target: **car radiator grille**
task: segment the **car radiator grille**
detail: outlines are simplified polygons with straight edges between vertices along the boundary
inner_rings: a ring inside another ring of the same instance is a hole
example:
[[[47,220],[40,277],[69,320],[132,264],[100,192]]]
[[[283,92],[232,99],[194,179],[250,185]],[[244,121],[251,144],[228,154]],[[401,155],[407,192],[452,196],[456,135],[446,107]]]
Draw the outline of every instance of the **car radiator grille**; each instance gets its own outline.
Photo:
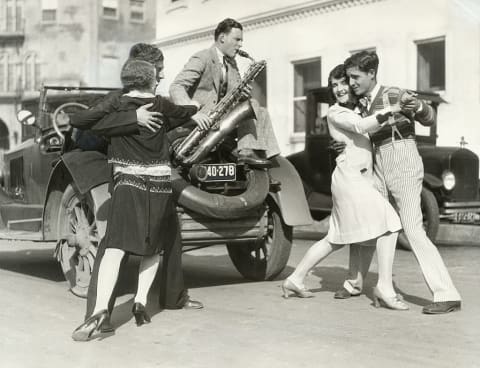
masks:
[[[456,185],[452,192],[452,201],[462,201],[477,200],[479,195],[478,191],[479,189],[478,185],[479,181],[479,164],[478,159],[475,155],[467,154],[470,152],[465,150],[465,153],[458,152],[451,158],[450,167],[456,178]]]

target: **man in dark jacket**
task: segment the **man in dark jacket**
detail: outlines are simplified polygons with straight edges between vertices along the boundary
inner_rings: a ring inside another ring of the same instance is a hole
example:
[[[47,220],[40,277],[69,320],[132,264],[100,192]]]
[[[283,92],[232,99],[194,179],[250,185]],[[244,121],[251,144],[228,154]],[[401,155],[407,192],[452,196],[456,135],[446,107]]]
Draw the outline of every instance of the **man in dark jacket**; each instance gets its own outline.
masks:
[[[162,284],[160,290],[160,307],[170,309],[198,309],[203,308],[202,303],[190,299],[184,283],[181,259],[181,252],[182,246],[180,237],[176,237],[170,253],[163,256],[168,256],[169,280],[161,280]],[[101,102],[89,109],[80,111],[72,116],[71,125],[76,129],[87,130],[107,115],[115,111],[114,107],[118,99],[124,92],[123,90],[109,92]],[[135,110],[121,112],[123,118],[118,120],[128,124],[135,122],[153,131],[160,127],[161,121],[161,113],[147,110],[153,104],[146,104]],[[132,46],[130,50],[129,57],[149,62],[155,66],[157,82],[163,79],[163,53],[157,48],[151,45],[143,43],[139,43]],[[87,295],[86,320],[92,313],[95,305],[97,293],[98,269],[105,250],[105,243],[101,241],[98,248],[92,272]],[[104,206],[109,204],[105,203],[109,198],[108,183],[106,182],[92,189],[92,195],[102,199]],[[110,170],[108,166],[106,155],[96,155],[95,165],[104,167],[103,172],[110,176]],[[106,226],[105,221],[97,219],[97,225],[101,238],[105,234]],[[109,312],[113,309],[116,294],[115,290],[109,303]],[[110,323],[103,323],[103,333],[113,328]],[[125,257],[123,261],[123,266],[129,258]],[[104,207],[102,212],[106,212]]]

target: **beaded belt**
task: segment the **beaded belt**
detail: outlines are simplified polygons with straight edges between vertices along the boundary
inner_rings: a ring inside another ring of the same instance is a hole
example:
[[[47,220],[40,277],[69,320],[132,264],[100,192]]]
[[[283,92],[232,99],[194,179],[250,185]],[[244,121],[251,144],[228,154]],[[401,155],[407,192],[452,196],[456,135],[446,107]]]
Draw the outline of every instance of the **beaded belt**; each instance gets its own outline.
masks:
[[[171,193],[171,168],[167,165],[153,165],[119,164],[113,163],[114,189],[121,185],[128,185],[144,191],[156,193]]]

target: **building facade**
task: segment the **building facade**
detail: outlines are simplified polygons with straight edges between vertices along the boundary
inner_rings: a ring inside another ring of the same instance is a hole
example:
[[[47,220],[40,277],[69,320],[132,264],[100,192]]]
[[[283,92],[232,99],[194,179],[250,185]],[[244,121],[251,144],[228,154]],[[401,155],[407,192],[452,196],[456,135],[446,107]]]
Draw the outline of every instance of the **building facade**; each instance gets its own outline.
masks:
[[[163,0],[158,2],[156,43],[165,53],[166,79],[161,91],[166,91],[169,84],[191,55],[201,49],[209,47],[213,42],[213,31],[217,23],[228,16],[234,18],[244,25],[244,49],[256,58],[267,60],[267,70],[262,82],[266,103],[272,117],[276,134],[284,155],[303,149],[305,122],[305,94],[308,89],[327,85],[328,72],[352,53],[364,49],[375,49],[380,59],[378,78],[381,84],[438,92],[446,102],[440,105],[437,130],[439,145],[459,146],[461,141],[467,142],[467,147],[480,155],[480,127],[477,121],[480,107],[480,4],[474,0],[255,0],[236,1],[232,0]]]
[[[155,36],[155,24],[156,4],[155,0],[0,0],[0,151],[12,148],[21,141],[21,127],[15,116],[22,98],[38,94],[41,84],[50,84],[69,86],[120,86],[120,69],[132,44],[141,41],[150,42]]]

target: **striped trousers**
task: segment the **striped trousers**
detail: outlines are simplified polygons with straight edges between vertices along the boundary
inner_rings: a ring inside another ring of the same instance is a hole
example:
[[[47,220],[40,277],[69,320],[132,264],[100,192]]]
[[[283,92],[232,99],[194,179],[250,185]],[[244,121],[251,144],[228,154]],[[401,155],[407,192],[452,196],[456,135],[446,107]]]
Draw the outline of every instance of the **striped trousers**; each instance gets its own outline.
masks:
[[[419,264],[426,282],[433,295],[434,302],[461,300],[460,296],[453,283],[446,267],[436,247],[427,236],[423,226],[423,219],[421,209],[421,194],[424,171],[422,160],[418,152],[414,138],[394,141],[379,147],[375,150],[375,165],[374,170],[378,189],[387,199],[390,194],[394,199],[405,234],[410,244]],[[350,272],[354,277],[344,283],[348,290],[356,289],[361,290],[363,282],[362,273],[365,277],[373,255],[373,251],[364,246],[356,250],[356,246],[352,246],[351,255],[355,258],[350,261]],[[369,256],[364,254],[360,257],[359,252],[370,252]]]

